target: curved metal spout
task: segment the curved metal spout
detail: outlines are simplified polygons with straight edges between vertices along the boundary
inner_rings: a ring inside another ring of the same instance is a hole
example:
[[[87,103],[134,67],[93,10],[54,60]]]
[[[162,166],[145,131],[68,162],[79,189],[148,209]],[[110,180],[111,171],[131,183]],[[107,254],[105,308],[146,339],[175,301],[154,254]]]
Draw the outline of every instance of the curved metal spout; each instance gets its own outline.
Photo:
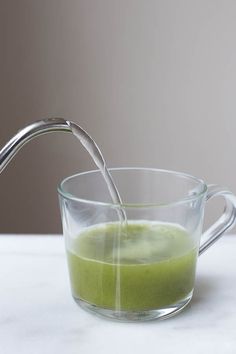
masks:
[[[37,136],[48,133],[60,131],[64,132],[68,132],[72,133],[70,122],[62,118],[47,118],[49,119],[40,120],[33,123],[27,126],[21,130],[1,149],[0,154],[0,174],[4,169],[21,147],[29,141]]]
[[[88,133],[84,130],[78,125],[73,122],[66,120],[62,118],[47,118],[49,119],[40,120],[33,123],[27,126],[21,130],[4,146],[0,152],[0,174],[19,150],[22,146],[34,138],[40,135],[48,133],[60,131],[72,133],[81,143],[88,152],[95,163],[100,170],[106,182],[113,202],[117,204],[121,205],[122,203],[119,193],[113,181],[100,150],[95,142]],[[121,221],[125,221],[126,217],[125,213],[122,208],[121,210],[118,210],[118,214]]]

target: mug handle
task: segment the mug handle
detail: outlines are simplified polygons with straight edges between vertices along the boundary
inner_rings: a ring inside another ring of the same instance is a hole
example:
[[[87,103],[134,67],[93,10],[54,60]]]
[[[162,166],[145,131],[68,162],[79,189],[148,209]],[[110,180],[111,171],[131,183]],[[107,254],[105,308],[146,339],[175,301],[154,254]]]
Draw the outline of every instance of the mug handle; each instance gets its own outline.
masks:
[[[224,211],[220,218],[202,234],[199,251],[199,256],[222,236],[224,232],[234,225],[236,218],[236,197],[228,190],[217,185],[208,185],[208,190],[206,198],[206,202],[212,198],[220,196],[225,198],[225,206]]]

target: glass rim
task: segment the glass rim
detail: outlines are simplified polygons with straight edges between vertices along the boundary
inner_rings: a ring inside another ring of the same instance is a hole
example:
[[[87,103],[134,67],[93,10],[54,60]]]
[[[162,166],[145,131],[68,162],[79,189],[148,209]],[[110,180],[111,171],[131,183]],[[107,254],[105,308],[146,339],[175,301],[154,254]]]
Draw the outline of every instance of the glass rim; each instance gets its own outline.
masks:
[[[201,179],[184,172],[180,172],[172,170],[154,168],[142,167],[117,167],[113,168],[108,168],[109,171],[136,170],[157,172],[169,174],[184,178],[187,180],[191,180],[197,183],[202,186],[202,190],[193,195],[190,195],[172,202],[162,203],[128,203],[116,204],[112,202],[105,202],[82,198],[76,196],[63,190],[63,185],[70,180],[74,179],[74,178],[88,174],[89,175],[96,173],[102,173],[99,169],[85,171],[74,174],[63,179],[58,185],[57,190],[60,196],[71,201],[75,201],[90,204],[107,207],[118,208],[144,208],[163,207],[167,207],[185,203],[196,200],[204,195],[207,191],[207,186],[205,182]]]

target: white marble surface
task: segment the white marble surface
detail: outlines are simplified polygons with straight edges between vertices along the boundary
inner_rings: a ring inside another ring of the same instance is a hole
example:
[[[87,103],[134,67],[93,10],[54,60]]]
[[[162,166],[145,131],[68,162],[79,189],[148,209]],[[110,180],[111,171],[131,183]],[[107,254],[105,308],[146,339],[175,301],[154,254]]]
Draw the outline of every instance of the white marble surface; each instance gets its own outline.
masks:
[[[119,323],[101,319],[82,310],[74,302],[70,294],[68,274],[64,250],[64,243],[62,237],[56,236],[22,236],[0,235],[0,354],[54,354],[82,354],[154,353],[168,354],[170,353],[194,353],[236,354],[236,236],[225,236],[203,255],[199,258],[195,291],[191,304],[180,314],[167,320],[144,323]]]

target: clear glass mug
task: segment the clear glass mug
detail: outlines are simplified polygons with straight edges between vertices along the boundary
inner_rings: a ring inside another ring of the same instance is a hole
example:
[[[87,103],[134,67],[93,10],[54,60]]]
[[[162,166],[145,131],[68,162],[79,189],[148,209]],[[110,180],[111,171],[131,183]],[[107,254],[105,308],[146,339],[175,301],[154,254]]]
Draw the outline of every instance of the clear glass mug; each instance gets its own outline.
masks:
[[[236,198],[231,192],[216,185],[207,186],[202,180],[183,173],[155,169],[139,168],[118,168],[109,170],[122,198],[122,209],[126,215],[126,222],[119,219],[121,205],[111,204],[108,190],[100,171],[89,171],[66,178],[58,188],[62,220],[72,292],[75,301],[83,308],[105,317],[123,321],[135,321],[165,318],[182,310],[191,300],[194,288],[196,264],[198,256],[218,239],[235,221]],[[205,202],[215,196],[223,196],[225,200],[225,209],[223,214],[215,224],[202,234]]]

